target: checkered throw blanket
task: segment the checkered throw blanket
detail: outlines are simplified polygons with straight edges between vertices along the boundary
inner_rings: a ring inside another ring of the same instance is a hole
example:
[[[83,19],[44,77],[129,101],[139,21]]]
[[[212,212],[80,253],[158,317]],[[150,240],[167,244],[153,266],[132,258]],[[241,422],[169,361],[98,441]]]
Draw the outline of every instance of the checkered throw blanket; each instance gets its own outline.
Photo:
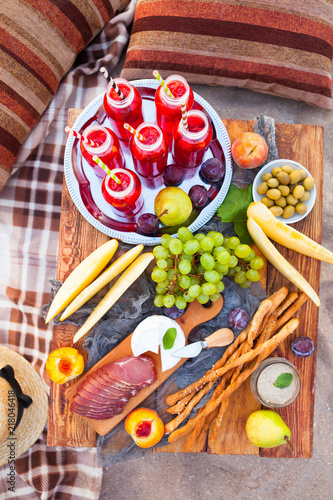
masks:
[[[50,348],[53,328],[45,324],[38,314],[41,306],[49,301],[50,279],[56,275],[61,197],[63,180],[63,164],[66,136],[64,129],[67,123],[68,108],[83,108],[97,96],[105,91],[106,81],[98,69],[103,65],[112,73],[128,40],[127,27],[134,18],[135,1],[133,0],[127,9],[109,22],[99,36],[79,55],[74,66],[61,83],[58,92],[40,121],[23,146],[12,174],[0,196],[0,342],[24,356],[44,379],[46,361]],[[0,500],[10,498],[30,500],[60,499],[64,500],[95,499],[99,497],[102,479],[102,469],[97,461],[96,449],[50,447],[46,445],[46,428],[39,440],[21,457],[16,460],[16,479],[15,494],[8,491],[7,477],[8,466],[0,467]]]

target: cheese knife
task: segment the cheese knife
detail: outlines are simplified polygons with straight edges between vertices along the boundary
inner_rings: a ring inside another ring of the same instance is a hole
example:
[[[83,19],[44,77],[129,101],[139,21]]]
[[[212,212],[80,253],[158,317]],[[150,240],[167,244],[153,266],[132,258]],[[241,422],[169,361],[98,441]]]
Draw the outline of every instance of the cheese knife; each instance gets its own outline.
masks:
[[[187,358],[196,357],[205,348],[220,347],[228,345],[233,342],[234,338],[234,334],[229,328],[223,328],[216,331],[202,341],[199,341],[188,345],[174,352],[172,356],[180,358]]]

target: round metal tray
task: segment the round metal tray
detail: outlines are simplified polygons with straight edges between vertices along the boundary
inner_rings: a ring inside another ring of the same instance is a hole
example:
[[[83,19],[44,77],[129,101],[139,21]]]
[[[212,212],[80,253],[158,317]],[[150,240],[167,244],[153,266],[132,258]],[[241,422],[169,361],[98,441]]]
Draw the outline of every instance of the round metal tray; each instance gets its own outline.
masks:
[[[66,145],[64,163],[66,181],[70,195],[80,213],[93,227],[110,236],[131,244],[157,245],[160,241],[160,236],[143,235],[132,229],[135,221],[127,221],[114,214],[111,207],[103,198],[101,192],[102,179],[96,176],[91,168],[80,153],[79,141],[72,136],[69,136]],[[210,220],[224,199],[229,189],[232,177],[231,150],[230,140],[223,123],[213,108],[198,94],[194,93],[194,107],[205,110],[210,117],[213,128],[213,139],[208,150],[205,154],[204,161],[212,157],[224,158],[226,171],[223,183],[216,197],[205,207],[200,211],[195,219],[188,227],[193,232],[197,230]],[[74,130],[81,132],[91,123],[99,123],[112,128],[103,108],[104,93],[93,100],[84,110],[73,125]],[[139,89],[143,102],[143,112],[144,120],[156,122],[156,113],[154,101],[154,95],[159,83],[155,80],[137,80],[130,83]],[[154,187],[148,187],[143,184],[144,207],[138,215],[142,213],[154,213],[154,200],[159,190],[163,188],[164,184]],[[210,185],[203,182],[199,175],[198,167],[192,177],[184,180],[180,186],[187,193],[192,185],[200,184],[209,189]],[[120,141],[125,158],[127,168],[134,170],[132,158],[126,141]],[[170,151],[167,164],[174,163]],[[172,228],[166,228],[167,232],[172,233]]]

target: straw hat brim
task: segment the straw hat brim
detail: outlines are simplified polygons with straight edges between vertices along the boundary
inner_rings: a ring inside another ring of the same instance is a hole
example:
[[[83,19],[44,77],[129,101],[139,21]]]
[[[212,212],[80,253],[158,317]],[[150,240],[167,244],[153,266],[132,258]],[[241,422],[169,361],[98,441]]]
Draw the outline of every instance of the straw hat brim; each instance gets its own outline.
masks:
[[[9,436],[0,446],[0,466],[4,465],[13,457],[13,453],[10,455],[11,450],[14,450],[15,458],[16,459],[28,450],[36,441],[42,433],[47,421],[48,413],[48,397],[42,379],[29,362],[24,357],[5,346],[0,346],[0,369],[7,365],[11,365],[14,370],[16,379],[20,385],[23,393],[31,397],[33,402],[28,408],[24,409],[23,415],[18,427],[14,432],[13,436]],[[12,442],[12,448],[9,447],[10,442]]]

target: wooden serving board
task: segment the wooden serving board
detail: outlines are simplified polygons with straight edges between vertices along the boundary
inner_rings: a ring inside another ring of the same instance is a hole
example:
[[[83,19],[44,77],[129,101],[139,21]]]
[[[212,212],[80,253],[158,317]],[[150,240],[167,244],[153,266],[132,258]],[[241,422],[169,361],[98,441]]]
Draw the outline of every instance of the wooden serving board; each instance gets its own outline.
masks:
[[[129,400],[122,413],[109,419],[99,420],[87,418],[90,424],[99,435],[105,435],[117,425],[124,418],[153,392],[187,360],[183,357],[172,369],[162,372],[162,368],[160,354],[149,351],[146,354],[155,361],[156,380],[154,383],[144,388],[137,394]],[[190,333],[195,327],[208,321],[216,316],[221,311],[223,304],[222,295],[219,300],[212,304],[210,308],[205,308],[197,302],[192,302],[185,312],[183,316],[175,320],[181,327],[185,335],[186,341]],[[77,391],[77,387],[86,379],[88,375],[104,365],[126,356],[133,355],[131,347],[132,333],[119,344],[70,387],[67,390],[65,394],[70,404]]]
[[[295,403],[279,412],[290,427],[293,439],[294,453],[290,452],[288,446],[260,450],[249,442],[245,433],[245,423],[249,414],[261,407],[252,396],[248,380],[230,398],[227,412],[221,427],[219,438],[214,444],[207,442],[199,443],[194,451],[218,454],[259,454],[266,457],[294,457],[308,458],[312,456],[314,396],[315,387],[316,351],[311,357],[304,359],[295,357],[290,350],[290,343],[296,336],[307,335],[312,338],[317,348],[317,335],[318,309],[309,299],[298,314],[300,325],[296,332],[281,345],[277,353],[293,362],[299,370],[302,382],[301,393]],[[323,128],[319,126],[284,124],[276,124],[276,138],[280,158],[287,158],[297,161],[309,169],[315,179],[317,191],[317,200],[311,213],[294,227],[317,242],[321,242],[322,216],[323,151]],[[95,229],[83,218],[76,208],[69,194],[64,179],[60,228],[57,278],[64,280],[77,265],[98,246],[109,238]],[[48,436],[48,444],[56,446],[96,446],[96,432],[86,419],[70,412],[65,390],[76,382],[63,385],[51,384]],[[320,262],[277,245],[279,250],[303,275],[318,293],[320,277]],[[77,328],[72,325],[61,325],[54,328],[52,349],[63,346],[70,345]],[[292,291],[294,287],[268,263],[267,270],[267,293],[271,294],[284,284]],[[252,131],[252,122],[243,120],[223,120],[232,142],[243,132]],[[160,452],[184,452],[188,435],[173,444],[156,450]],[[73,124],[82,110],[69,110],[69,125]],[[78,348],[85,354],[80,340]]]

